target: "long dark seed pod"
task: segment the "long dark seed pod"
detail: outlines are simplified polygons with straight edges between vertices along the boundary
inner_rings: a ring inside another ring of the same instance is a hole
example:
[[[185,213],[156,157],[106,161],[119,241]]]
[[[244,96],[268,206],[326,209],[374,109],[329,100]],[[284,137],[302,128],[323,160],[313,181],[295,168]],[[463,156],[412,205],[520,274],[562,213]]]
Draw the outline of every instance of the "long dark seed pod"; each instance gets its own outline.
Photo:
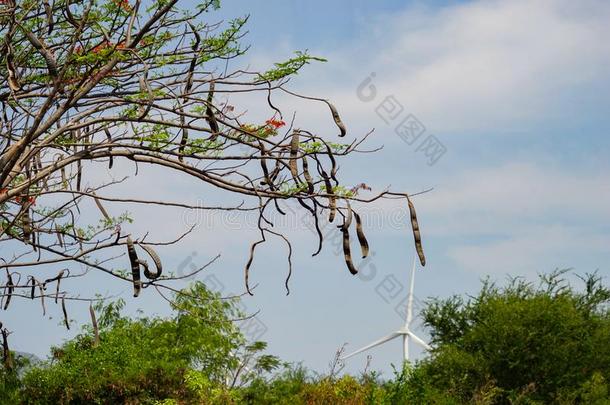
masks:
[[[141,267],[144,271],[144,274],[150,274],[149,265],[148,267],[148,262],[144,260],[140,259],[138,261]]]
[[[67,329],[70,330],[69,320],[68,317],[65,302],[65,295],[64,297],[63,295],[61,304],[62,306],[62,310],[64,318],[64,323]]]
[[[40,299],[43,312],[43,318],[46,314],[46,310],[44,298],[44,287],[42,283],[38,282],[39,289],[40,293]]]
[[[154,251],[152,247],[146,245],[140,244],[140,247],[150,256],[154,263],[156,268],[156,273],[151,273],[146,266],[144,273],[145,277],[152,280],[159,278],[162,274],[162,263],[160,258],[158,254]]]
[[[262,142],[260,140],[258,143],[261,150],[261,157],[260,162],[261,168],[263,172],[264,180],[260,183],[268,185],[271,190],[275,190],[275,187],[273,183],[273,179],[271,177],[267,166],[267,162],[264,156],[268,156],[269,154],[266,150]]]
[[[352,220],[352,212],[351,208],[348,202],[348,213],[344,220],[342,226],[340,226],[343,237],[343,249],[345,262],[349,272],[353,275],[357,274],[358,272],[353,263],[351,255],[349,228],[351,224]]]
[[[58,72],[57,61],[53,55],[37,37],[34,33],[30,31],[26,31],[25,34],[29,41],[36,50],[42,55],[45,60],[49,74],[53,78],[54,82],[58,77]]]
[[[101,213],[108,222],[112,221],[111,220],[111,218],[108,213],[103,206],[101,202],[97,197],[94,191],[91,192],[91,193],[94,197],[93,196],[96,205]]]
[[[23,231],[23,235],[24,241],[28,241],[31,239],[32,233],[32,227],[31,218],[29,212],[29,207],[26,207],[24,212],[22,216]]]
[[[80,160],[78,160],[77,163],[77,180],[76,187],[77,191],[79,191],[81,190],[82,172],[82,165]]]
[[[94,309],[92,305],[90,303],[89,307],[89,311],[92,323],[93,330],[94,334],[94,341],[93,345],[94,347],[99,345],[100,341],[99,333],[99,329]]]
[[[110,131],[109,132],[108,128],[104,128],[104,131],[106,135],[108,143],[111,144],[112,142],[112,137]],[[112,154],[109,154],[109,164],[108,169],[112,169],[113,165],[113,158]],[[110,146],[108,149],[109,153],[112,149]]]
[[[315,190],[314,189],[313,179],[312,178],[310,174],[308,169],[308,165],[306,156],[303,156],[302,162],[303,168],[303,172],[308,188],[308,192],[309,194],[313,194]]]
[[[367,257],[369,252],[369,245],[363,230],[361,219],[361,217],[354,210],[354,216],[356,220],[356,227],[357,235],[360,245],[363,259]]]
[[[244,274],[246,289],[249,295],[253,296],[254,295],[250,289],[249,282],[249,272],[254,258],[255,250],[258,244],[262,243],[265,241],[264,237],[260,240],[253,243],[252,244],[250,248],[250,253],[249,258],[246,264]]]
[[[332,150],[328,144],[326,144],[327,153],[329,158],[331,162],[331,168],[330,177],[334,180],[335,184],[335,185],[339,185],[339,182],[336,176],[337,170],[338,169],[334,155],[333,151]]]
[[[422,266],[425,266],[426,261],[422,245],[420,232],[417,218],[415,208],[408,196],[407,198],[410,214],[411,223],[414,239],[416,250],[419,257],[420,262]]]
[[[63,235],[59,226],[59,225],[56,224],[55,227],[57,239],[60,246],[62,249],[64,246]]]
[[[214,141],[220,132],[218,124],[212,108],[213,99],[215,87],[214,81],[210,81],[209,90],[206,102],[207,103],[206,112],[206,119],[211,130],[212,134],[210,140]]]
[[[140,265],[138,257],[132,240],[129,235],[127,238],[127,246],[128,254],[132,271],[132,275],[134,291],[134,297],[138,297],[140,293],[141,289],[140,269]]]
[[[347,132],[346,128],[339,115],[337,110],[334,106],[334,105],[329,102],[327,102],[327,106],[328,105],[330,109],[334,120],[336,124],[340,131],[340,135],[338,136],[342,137],[345,136]]]
[[[36,279],[33,277],[31,277],[31,285],[32,283],[31,290],[31,297],[32,301],[35,297]]]
[[[56,286],[55,303],[59,302],[58,301],[60,286],[61,280],[65,274],[65,270],[61,270],[58,274],[58,275],[52,278],[45,280],[42,287],[46,288],[46,284],[56,281],[57,282]]]
[[[67,178],[65,168],[63,165],[60,170],[61,174],[62,182],[62,188],[67,188],[68,186]]]
[[[329,194],[329,207],[330,211],[329,216],[329,221],[331,224],[334,220],[336,215],[336,198],[334,194],[332,185],[331,184],[330,179],[324,169],[319,164],[319,171],[323,178],[325,185],[326,193]]]
[[[15,68],[13,60],[13,52],[12,47],[10,44],[10,40],[11,39],[7,38],[6,55],[6,59],[8,78],[7,76],[9,87],[10,89],[15,92],[19,90],[21,86],[18,79],[18,74]]]
[[[290,155],[289,166],[292,176],[296,181],[298,174],[297,162],[296,159],[298,151],[299,145],[299,137],[300,135],[299,130],[294,130],[292,135],[290,147]]]
[[[7,310],[7,309],[11,301],[12,296],[14,289],[14,284],[13,282],[11,273],[10,273],[7,268],[7,276],[8,280],[6,285],[5,288],[5,293],[6,299],[3,310]]]

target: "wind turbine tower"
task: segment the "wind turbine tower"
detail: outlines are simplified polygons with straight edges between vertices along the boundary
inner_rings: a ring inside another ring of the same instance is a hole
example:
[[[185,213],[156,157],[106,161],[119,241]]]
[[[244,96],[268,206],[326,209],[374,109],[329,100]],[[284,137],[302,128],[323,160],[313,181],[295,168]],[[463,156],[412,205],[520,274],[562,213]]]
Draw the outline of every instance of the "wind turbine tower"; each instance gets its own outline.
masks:
[[[345,360],[351,357],[402,336],[403,348],[403,361],[409,361],[409,346],[410,340],[427,350],[431,350],[431,347],[423,340],[410,331],[410,325],[413,319],[413,300],[414,282],[416,266],[416,255],[413,261],[410,277],[410,283],[405,323],[401,328],[394,332],[373,342],[370,344],[342,357],[341,360]]]

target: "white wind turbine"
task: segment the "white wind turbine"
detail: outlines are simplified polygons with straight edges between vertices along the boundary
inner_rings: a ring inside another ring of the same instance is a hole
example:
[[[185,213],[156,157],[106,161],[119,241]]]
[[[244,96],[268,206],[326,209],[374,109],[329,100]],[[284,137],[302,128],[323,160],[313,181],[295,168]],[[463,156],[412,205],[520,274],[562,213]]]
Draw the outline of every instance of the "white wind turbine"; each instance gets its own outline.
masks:
[[[392,340],[398,337],[402,337],[403,341],[403,353],[404,361],[409,361],[409,340],[411,339],[422,347],[427,350],[431,350],[431,347],[424,341],[411,332],[409,328],[412,320],[414,280],[416,265],[416,257],[414,257],[413,264],[411,272],[410,285],[407,307],[406,321],[403,327],[398,330],[355,351],[341,358],[341,360],[345,360],[351,357]]]

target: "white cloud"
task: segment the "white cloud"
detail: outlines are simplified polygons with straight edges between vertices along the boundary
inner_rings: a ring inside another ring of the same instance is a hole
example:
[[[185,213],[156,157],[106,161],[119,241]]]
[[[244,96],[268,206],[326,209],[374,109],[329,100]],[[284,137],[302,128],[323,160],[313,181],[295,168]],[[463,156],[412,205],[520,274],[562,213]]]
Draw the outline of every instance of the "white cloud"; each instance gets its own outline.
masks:
[[[574,96],[610,83],[606,67],[610,61],[610,43],[603,39],[610,37],[610,3],[598,1],[570,2],[562,0],[531,1],[514,0],[510,1],[480,1],[441,8],[409,7],[401,14],[373,16],[364,32],[371,33],[369,39],[356,41],[343,52],[332,50],[331,64],[313,69],[314,73],[305,77],[320,85],[318,93],[329,95],[329,86],[335,89],[332,96],[345,111],[355,119],[370,119],[372,107],[357,100],[354,93],[356,85],[373,70],[378,74],[375,82],[381,97],[393,93],[403,105],[436,131],[491,131],[495,134],[525,130],[530,123],[559,117],[558,111],[567,105]],[[323,45],[314,53],[325,54]]]
[[[537,271],[549,271],[556,267],[578,267],[582,271],[592,270],[604,264],[600,260],[608,257],[607,248],[610,244],[610,239],[604,226],[610,219],[610,179],[607,174],[591,172],[576,172],[524,163],[512,163],[506,165],[463,172],[450,177],[433,192],[421,198],[419,209],[424,236],[428,236],[430,241],[443,240],[446,255],[460,268],[480,274],[532,274]]]
[[[462,172],[446,178],[433,192],[422,198],[422,210],[432,216],[446,219],[449,217],[474,219],[476,215],[483,219],[479,223],[473,222],[474,226],[465,228],[465,232],[477,232],[477,226],[482,226],[486,218],[491,218],[495,222],[508,222],[529,223],[546,219],[556,220],[566,223],[574,223],[589,224],[610,219],[610,176],[603,172],[581,172],[549,167],[542,167],[532,163],[519,163],[515,162],[495,167],[479,168]],[[456,230],[450,227],[451,232]]]

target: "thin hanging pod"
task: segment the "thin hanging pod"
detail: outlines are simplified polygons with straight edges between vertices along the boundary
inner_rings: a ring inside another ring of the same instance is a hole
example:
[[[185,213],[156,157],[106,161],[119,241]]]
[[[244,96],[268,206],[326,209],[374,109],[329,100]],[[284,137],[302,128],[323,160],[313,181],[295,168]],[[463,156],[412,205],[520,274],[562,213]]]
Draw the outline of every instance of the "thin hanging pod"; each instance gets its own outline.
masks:
[[[109,164],[108,169],[112,169],[113,165],[113,157],[111,153],[112,147],[110,147],[108,148],[109,156]],[[110,131],[109,132],[108,128],[104,128],[104,131],[106,135],[108,143],[111,144],[112,142],[112,137]]]
[[[26,207],[22,217],[23,237],[24,241],[28,241],[31,239],[32,233],[32,224],[30,215],[29,211],[29,207]]]
[[[292,135],[290,147],[290,153],[289,168],[293,178],[297,181],[298,172],[297,163],[296,159],[299,147],[299,140],[300,134],[299,130],[294,130]]]
[[[58,275],[52,278],[45,280],[42,287],[46,288],[46,284],[56,281],[57,282],[56,286],[55,303],[59,302],[58,301],[59,294],[61,281],[66,270],[61,270],[58,274]]]
[[[130,262],[132,273],[132,277],[134,292],[134,297],[138,297],[140,293],[141,289],[140,266],[140,262],[137,255],[133,242],[130,236],[128,236],[126,241],[127,245],[128,255]]]
[[[313,180],[309,172],[308,168],[307,157],[303,156],[302,160],[303,170],[303,174],[308,187],[308,193],[313,195],[315,191],[314,188]]]
[[[12,47],[10,44],[10,38],[7,38],[6,56],[6,60],[7,70],[8,75],[7,79],[10,90],[14,92],[20,90],[20,84],[18,78],[18,74],[13,61],[13,52]]]
[[[95,203],[99,210],[106,220],[106,221],[110,222],[111,220],[111,218],[108,213],[103,206],[101,202],[96,195],[94,191],[90,192],[93,196]]]
[[[212,106],[214,93],[215,89],[215,85],[214,81],[210,81],[208,95],[206,102],[207,107],[206,108],[206,119],[210,128],[212,134],[210,139],[211,141],[215,140],[218,135],[220,131]]]
[[[156,273],[151,273],[147,267],[145,267],[144,274],[146,278],[153,280],[159,278],[162,274],[162,263],[160,258],[156,252],[154,251],[152,247],[146,245],[140,244],[140,247],[150,256],[154,263],[156,268]]]
[[[367,257],[369,252],[369,245],[363,230],[361,219],[361,217],[354,210],[354,216],[356,220],[356,227],[357,235],[360,245],[363,259]]]
[[[352,212],[349,202],[347,207],[348,213],[344,220],[343,224],[340,226],[343,237],[343,249],[345,262],[349,272],[353,275],[357,274],[358,272],[353,263],[351,255],[350,241],[349,228],[351,224],[352,220]]]
[[[64,323],[67,329],[70,330],[69,320],[68,317],[65,302],[65,295],[64,297],[63,295],[61,304],[62,306],[62,310],[64,318]]]
[[[7,268],[7,279],[8,279],[7,283],[5,287],[5,293],[6,299],[3,310],[7,310],[9,306],[13,294],[14,288],[14,284],[12,279],[12,275]]]
[[[31,280],[31,293],[30,297],[32,300],[36,297],[35,296],[36,280],[32,275]]]
[[[415,208],[408,196],[407,198],[410,214],[411,223],[414,239],[416,250],[419,257],[420,262],[422,266],[425,266],[426,261],[422,245],[420,232],[416,213]]]
[[[59,225],[57,224],[55,224],[55,229],[58,242],[59,245],[62,249],[64,246],[63,235]]]
[[[326,192],[329,196],[328,195],[330,213],[329,214],[329,221],[331,224],[334,220],[336,215],[336,198],[334,194],[333,188],[327,173],[319,165],[320,171],[321,176],[322,175],[325,186]]]
[[[339,137],[343,137],[347,134],[346,128],[340,117],[340,116],[337,110],[334,105],[329,102],[327,102],[327,104],[330,108],[333,119],[340,131]]]
[[[94,341],[93,345],[94,347],[99,345],[100,339],[99,333],[99,329],[94,309],[90,302],[89,309],[89,311],[92,323],[93,330],[94,334]]]

